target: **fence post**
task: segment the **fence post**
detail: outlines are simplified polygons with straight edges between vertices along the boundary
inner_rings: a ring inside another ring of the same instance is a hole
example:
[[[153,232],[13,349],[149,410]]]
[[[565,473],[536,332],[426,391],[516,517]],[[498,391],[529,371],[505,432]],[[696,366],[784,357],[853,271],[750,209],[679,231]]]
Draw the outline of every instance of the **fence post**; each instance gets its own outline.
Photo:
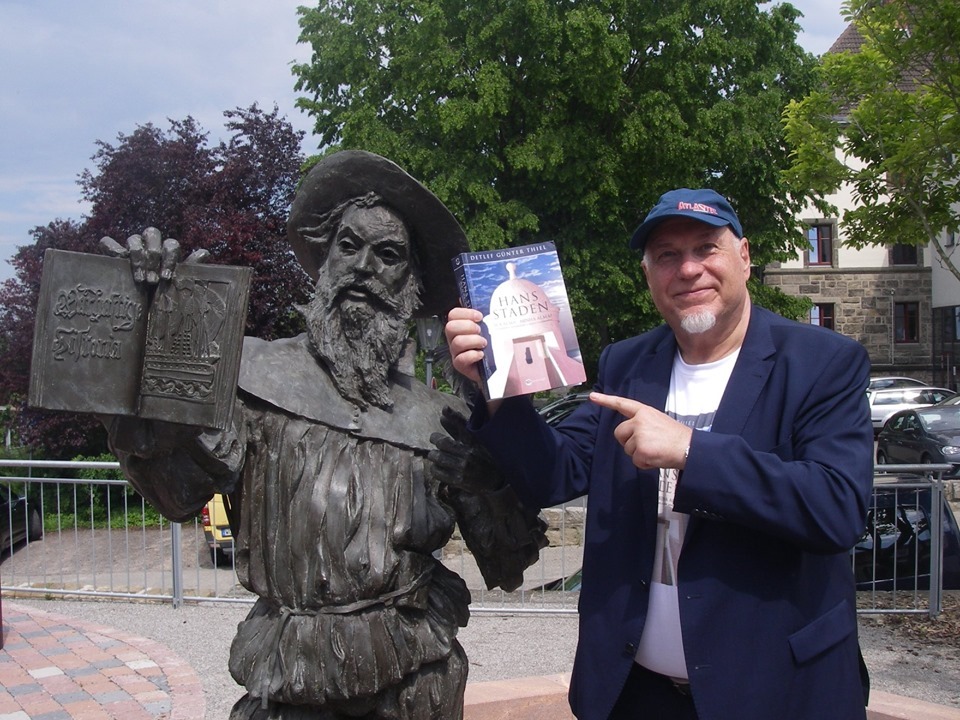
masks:
[[[181,523],[174,521],[171,525],[172,551],[172,585],[173,587],[172,598],[173,607],[176,609],[182,606],[184,601],[183,582],[182,541],[182,532]]]
[[[931,519],[930,572],[929,617],[934,618],[938,616],[942,610],[942,590],[943,553],[942,532],[944,517],[944,487],[942,471],[937,471],[932,479],[928,474],[928,478],[931,482]]]

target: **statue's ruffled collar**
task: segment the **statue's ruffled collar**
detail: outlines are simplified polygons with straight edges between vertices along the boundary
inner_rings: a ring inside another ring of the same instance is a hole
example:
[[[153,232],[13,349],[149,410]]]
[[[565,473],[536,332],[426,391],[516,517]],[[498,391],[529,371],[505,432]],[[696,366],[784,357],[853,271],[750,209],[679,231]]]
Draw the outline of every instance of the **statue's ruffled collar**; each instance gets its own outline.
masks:
[[[332,381],[327,370],[312,352],[306,335],[272,341],[245,337],[238,383],[241,390],[286,412],[304,417],[357,436],[426,451],[433,447],[428,438],[434,432],[444,432],[439,421],[442,408],[450,404],[466,415],[466,406],[459,398],[429,389],[414,377],[397,371],[392,375],[391,394],[394,403],[391,411],[372,406],[361,409],[341,395]]]

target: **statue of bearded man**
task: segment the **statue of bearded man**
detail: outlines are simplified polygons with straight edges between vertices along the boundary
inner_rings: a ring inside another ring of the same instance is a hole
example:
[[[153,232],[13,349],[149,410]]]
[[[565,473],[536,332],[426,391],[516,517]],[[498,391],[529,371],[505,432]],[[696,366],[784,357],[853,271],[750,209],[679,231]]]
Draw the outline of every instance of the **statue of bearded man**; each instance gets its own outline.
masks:
[[[233,422],[228,431],[205,431],[174,424],[123,418],[105,418],[111,445],[131,483],[169,518],[179,521],[194,517],[215,491],[228,495],[240,584],[260,596],[233,640],[228,667],[247,692],[232,709],[231,719],[281,719],[454,720],[462,716],[468,660],[455,635],[468,622],[470,597],[463,580],[434,557],[458,524],[490,587],[515,589],[545,543],[542,520],[524,509],[461,429],[467,408],[459,398],[432,390],[414,379],[407,345],[411,318],[445,314],[458,298],[449,260],[468,246],[459,224],[434,195],[392,162],[364,151],[345,151],[331,155],[312,169],[294,199],[287,232],[299,261],[316,284],[314,299],[303,309],[308,331],[299,337],[273,341],[245,338]],[[149,248],[130,257],[170,265],[158,242],[147,237]]]

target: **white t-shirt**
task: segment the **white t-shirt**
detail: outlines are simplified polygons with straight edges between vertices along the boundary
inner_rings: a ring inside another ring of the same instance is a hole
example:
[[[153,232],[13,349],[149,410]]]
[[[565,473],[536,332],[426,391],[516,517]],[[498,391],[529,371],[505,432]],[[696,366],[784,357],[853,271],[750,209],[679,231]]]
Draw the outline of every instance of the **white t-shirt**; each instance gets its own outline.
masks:
[[[655,672],[678,679],[688,679],[682,641],[676,580],[678,562],[689,515],[673,511],[673,503],[678,473],[677,469],[660,469],[660,484],[658,530],[646,623],[635,658],[638,663]],[[689,365],[677,354],[674,361],[665,412],[671,417],[696,430],[710,431],[721,399],[739,354],[739,349],[721,360],[699,365]]]

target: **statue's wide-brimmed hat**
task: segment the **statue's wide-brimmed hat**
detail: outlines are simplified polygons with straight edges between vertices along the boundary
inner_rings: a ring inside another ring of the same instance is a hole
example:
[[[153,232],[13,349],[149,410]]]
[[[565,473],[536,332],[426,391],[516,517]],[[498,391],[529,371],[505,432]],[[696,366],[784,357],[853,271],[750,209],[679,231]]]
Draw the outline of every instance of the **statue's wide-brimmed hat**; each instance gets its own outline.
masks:
[[[394,210],[401,215],[409,228],[423,283],[420,308],[413,314],[419,318],[434,315],[442,316],[459,303],[451,262],[456,255],[469,250],[466,236],[455,218],[437,197],[418,181],[390,160],[367,151],[347,150],[329,155],[312,168],[297,191],[288,220],[288,236],[297,258],[310,277],[316,280],[319,268],[325,260],[325,250],[305,238],[300,229],[315,225],[333,209],[348,200],[375,192]]]

